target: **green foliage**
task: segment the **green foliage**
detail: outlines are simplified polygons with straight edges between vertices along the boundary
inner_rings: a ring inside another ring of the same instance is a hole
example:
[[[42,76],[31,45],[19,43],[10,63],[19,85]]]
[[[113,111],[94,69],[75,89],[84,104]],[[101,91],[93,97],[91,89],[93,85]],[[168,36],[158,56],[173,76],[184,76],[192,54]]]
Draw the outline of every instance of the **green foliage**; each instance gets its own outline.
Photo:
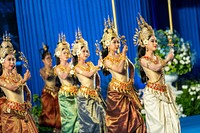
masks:
[[[173,49],[175,50],[174,53],[174,59],[167,64],[165,68],[165,73],[168,74],[175,74],[175,73],[179,75],[185,74],[191,71],[192,67],[192,54],[190,49],[190,45],[189,43],[184,41],[182,37],[181,39],[180,36],[174,29],[174,31],[171,35],[169,30],[158,30],[154,32],[157,38],[159,46],[156,52],[156,54],[160,56],[161,58],[165,58],[168,53],[170,48],[168,45],[168,38],[171,38],[174,45]]]
[[[190,116],[200,114],[200,81],[193,80],[190,80],[186,81],[185,85],[182,85],[183,91],[182,89],[183,93],[179,95],[176,99],[177,104],[182,116]]]

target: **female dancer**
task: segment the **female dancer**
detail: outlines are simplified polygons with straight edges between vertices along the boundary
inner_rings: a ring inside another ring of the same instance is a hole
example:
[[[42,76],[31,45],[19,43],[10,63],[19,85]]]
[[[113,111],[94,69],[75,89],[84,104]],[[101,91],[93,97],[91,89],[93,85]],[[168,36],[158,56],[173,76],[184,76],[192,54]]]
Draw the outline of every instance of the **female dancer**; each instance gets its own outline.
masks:
[[[80,128],[79,133],[105,133],[106,131],[104,112],[103,106],[101,104],[101,100],[97,92],[97,84],[98,83],[94,84],[94,80],[95,82],[99,82],[99,77],[97,74],[98,69],[99,70],[101,61],[99,61],[97,66],[94,66],[92,62],[86,62],[86,59],[90,56],[89,51],[87,43],[82,37],[81,33],[78,29],[78,32],[76,36],[76,39],[73,45],[72,53],[74,57],[75,73],[79,80],[81,85],[78,94],[78,109]]]
[[[55,132],[59,131],[61,127],[60,114],[59,106],[58,101],[58,93],[59,89],[60,88],[56,87],[56,77],[54,74],[54,70],[52,66],[52,61],[51,54],[48,50],[48,46],[43,44],[43,49],[41,50],[42,60],[44,64],[44,67],[40,69],[40,74],[45,83],[45,85],[43,89],[41,99],[42,107],[42,111],[40,116],[39,123],[41,126],[45,126],[54,128],[54,132]]]
[[[29,113],[29,109],[31,108],[31,94],[29,89],[26,85],[26,81],[30,78],[30,71],[29,73],[28,69],[24,75],[24,78],[14,70],[16,61],[16,59],[14,55],[14,50],[12,45],[10,41],[10,37],[6,35],[3,37],[3,41],[1,45],[0,52],[0,86],[3,91],[4,92],[6,97],[4,102],[1,106],[1,127],[0,132],[9,133],[28,133],[37,133],[38,131],[34,122]],[[24,101],[24,90],[25,92],[27,101]]]
[[[77,108],[77,104],[76,95],[78,90],[74,79],[73,77],[72,64],[71,64],[67,62],[70,57],[71,57],[70,53],[70,49],[69,45],[66,41],[65,39],[65,35],[59,35],[59,42],[56,49],[55,50],[55,55],[57,58],[57,65],[55,68],[55,74],[58,75],[59,79],[60,79],[61,85],[58,95],[59,104],[60,108],[61,122],[61,132],[66,133],[78,133],[79,129],[78,120]]]
[[[154,34],[154,32],[151,26],[146,23],[144,19],[140,16],[140,20],[138,20],[139,29],[134,38],[137,39],[135,43],[138,44],[138,54],[140,62],[140,66],[141,66],[140,70],[142,81],[147,84],[144,90],[144,107],[146,111],[147,132],[150,133],[179,133],[180,131],[180,125],[177,113],[178,114],[175,102],[175,98],[171,90],[172,89],[165,85],[163,69],[164,67],[167,63],[168,62],[173,59],[174,55],[173,56],[173,52],[171,49],[165,60],[161,59],[160,57],[155,55],[154,53],[158,46],[156,38]]]
[[[120,45],[120,41],[118,36],[115,30],[113,25],[110,21],[110,19],[107,19],[109,20],[105,22],[105,27],[101,42],[103,47],[102,55],[104,59],[104,65],[103,63],[104,69],[104,74],[107,75],[110,73],[112,74],[112,79],[108,86],[106,103],[107,101],[106,119],[106,123],[108,130],[109,133],[134,133],[132,132],[140,133],[144,133],[146,130],[145,124],[140,113],[140,110],[142,107],[140,103],[139,99],[133,87],[134,70],[134,66],[126,56],[127,51],[128,49],[126,45],[123,48],[122,53],[117,53],[118,50]],[[130,69],[130,73],[128,73],[128,68]]]

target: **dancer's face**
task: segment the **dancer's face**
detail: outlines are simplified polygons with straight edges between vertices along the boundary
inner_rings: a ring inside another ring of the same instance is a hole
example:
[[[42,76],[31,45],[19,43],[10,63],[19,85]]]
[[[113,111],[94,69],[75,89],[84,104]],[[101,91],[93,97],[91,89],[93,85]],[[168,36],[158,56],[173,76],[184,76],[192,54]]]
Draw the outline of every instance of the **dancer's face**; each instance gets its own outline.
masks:
[[[48,56],[47,54],[43,60],[44,65],[48,67],[52,67],[52,58],[50,54],[48,54]]]
[[[158,44],[157,45],[157,40],[155,36],[151,36],[149,40],[148,39],[148,44],[146,45],[146,49],[154,52],[155,51],[156,51]]]
[[[3,67],[4,68],[10,70],[11,70],[15,67],[16,61],[16,59],[13,54],[11,54],[7,55],[4,59],[4,62],[2,63]]]
[[[83,47],[81,50],[81,52],[79,56],[79,60],[80,59],[86,60],[90,55],[89,51],[87,47]]]
[[[109,51],[112,51],[116,52],[119,48],[120,47],[120,43],[119,39],[115,38],[113,39],[112,39],[109,46],[108,47]]]
[[[67,61],[69,59],[70,55],[70,51],[68,49],[64,48],[61,52],[61,53],[59,57],[62,61],[63,60]]]

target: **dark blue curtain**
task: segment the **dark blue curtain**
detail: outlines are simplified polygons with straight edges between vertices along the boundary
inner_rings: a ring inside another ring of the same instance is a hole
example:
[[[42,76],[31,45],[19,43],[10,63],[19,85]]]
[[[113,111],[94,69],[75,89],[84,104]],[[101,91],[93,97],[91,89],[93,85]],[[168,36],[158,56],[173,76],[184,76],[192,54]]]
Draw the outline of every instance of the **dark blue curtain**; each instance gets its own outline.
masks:
[[[75,38],[75,31],[77,30],[78,26],[82,32],[84,39],[88,41],[90,49],[91,55],[89,59],[95,63],[96,65],[98,58],[95,54],[95,44],[96,40],[100,40],[103,33],[104,25],[104,18],[107,18],[108,14],[112,19],[112,9],[111,0],[15,0],[18,26],[20,46],[22,51],[23,51],[29,61],[31,74],[32,76],[28,84],[33,94],[41,94],[43,83],[41,78],[39,74],[39,70],[42,66],[41,55],[39,54],[39,50],[42,46],[42,42],[46,43],[50,47],[50,51],[53,56],[58,39],[58,33],[62,32],[66,34],[67,41],[71,44]],[[137,1],[133,0],[123,1],[117,0],[115,2],[117,9],[117,17],[119,30],[119,34],[127,36],[127,41],[129,48],[128,56],[133,62],[136,55],[136,48],[133,44],[132,39],[135,29],[136,25],[136,18],[138,13],[141,9],[140,1],[138,0]],[[106,93],[106,89],[110,78],[110,76],[104,77],[100,71],[102,90],[105,97]]]
[[[196,77],[200,78],[199,74],[196,72],[200,72],[200,58],[199,54],[200,48],[200,2],[199,2],[196,0],[183,0],[176,3],[172,2],[173,6],[174,10],[173,9],[174,15],[174,19],[175,17],[174,24],[174,29],[177,29],[180,33],[181,35],[184,39],[185,40],[190,42],[192,50],[196,52],[195,57],[194,67],[192,72],[191,73]]]

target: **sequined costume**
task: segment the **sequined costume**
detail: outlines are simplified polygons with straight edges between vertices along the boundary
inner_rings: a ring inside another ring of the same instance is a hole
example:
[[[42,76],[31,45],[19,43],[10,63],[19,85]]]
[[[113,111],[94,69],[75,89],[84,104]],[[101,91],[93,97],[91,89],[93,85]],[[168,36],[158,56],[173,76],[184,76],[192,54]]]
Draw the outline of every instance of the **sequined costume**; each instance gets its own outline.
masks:
[[[147,130],[150,133],[180,133],[180,124],[178,114],[178,112],[175,101],[175,94],[171,91],[173,90],[166,85],[165,86],[163,70],[158,72],[153,71],[148,68],[144,67],[142,68],[149,79],[149,80],[144,90],[144,105],[146,114]],[[156,62],[152,62],[153,64],[162,62],[162,58],[156,57],[160,61]],[[143,56],[142,58],[147,60],[150,61],[148,57]]]
[[[3,101],[0,106],[1,106],[1,127],[0,132],[7,133],[37,133],[38,131],[36,126],[29,112],[29,110],[31,106],[30,102],[23,102],[20,97],[19,98],[17,94],[16,97],[16,99],[13,99],[14,94],[15,96],[14,92],[11,91],[3,87],[2,88],[2,89],[7,97],[0,100]],[[12,84],[12,82],[17,82],[13,79],[12,81],[10,78],[1,76],[0,79],[2,81],[6,81],[4,82],[8,83]],[[25,85],[22,86],[21,85],[17,92],[19,94],[23,94],[23,88],[28,87]],[[15,79],[17,79],[16,77]],[[18,102],[19,101],[21,102]]]
[[[109,84],[107,92],[107,96],[106,103],[107,101],[106,119],[106,123],[108,130],[109,133],[135,133],[133,132],[140,133],[145,133],[146,129],[145,124],[142,117],[140,113],[140,109],[142,108],[140,101],[133,86],[133,82],[130,78],[129,80],[125,82],[120,80],[120,78],[116,76],[116,72],[115,72],[110,69],[107,70],[110,71],[112,75],[115,75],[115,77],[112,77],[112,79]],[[122,58],[120,54],[119,58],[113,58],[109,56],[105,57],[104,61],[108,60],[114,63],[118,63]],[[128,63],[126,60],[126,64],[124,69],[127,71],[128,67]]]
[[[64,133],[78,133],[79,131],[78,115],[77,110],[77,101],[76,97],[78,90],[77,86],[73,86],[72,81],[73,80],[72,77],[68,77],[66,80],[60,79],[62,85],[58,93],[58,97],[60,110],[61,120],[61,132]],[[65,67],[64,69],[61,65],[59,65],[55,67],[59,67],[62,71],[65,71]]]
[[[93,82],[94,84],[94,78],[96,77],[92,76],[91,78],[85,77],[84,76],[80,74],[76,74],[78,78],[81,83],[81,87],[80,88],[77,96],[78,102],[78,109],[80,128],[79,133],[103,133],[107,132],[106,126],[105,123],[105,111],[101,103],[101,100],[97,92],[92,84]],[[88,72],[95,68],[92,62],[87,62],[87,68],[83,67],[79,65],[76,65],[75,68],[78,67],[83,71],[87,71]]]
[[[38,131],[34,122],[29,112],[29,111],[31,107],[31,93],[27,85],[26,86],[26,82],[30,76],[30,71],[29,73],[28,69],[24,75],[24,79],[20,74],[18,74],[15,66],[16,60],[15,56],[15,51],[13,48],[9,34],[6,33],[3,37],[3,42],[1,43],[0,50],[0,86],[5,95],[5,98],[1,98],[0,101],[0,120],[1,124],[0,128],[0,132],[7,133],[37,133]],[[28,64],[24,64],[25,67]]]

